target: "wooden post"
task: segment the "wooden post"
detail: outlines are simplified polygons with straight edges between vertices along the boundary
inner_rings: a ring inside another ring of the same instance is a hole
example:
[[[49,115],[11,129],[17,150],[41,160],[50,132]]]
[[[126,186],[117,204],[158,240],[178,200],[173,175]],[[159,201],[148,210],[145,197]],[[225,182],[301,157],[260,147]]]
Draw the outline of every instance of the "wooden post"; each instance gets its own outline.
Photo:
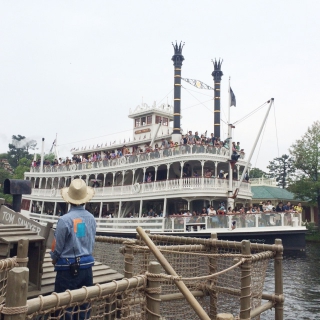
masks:
[[[133,277],[133,258],[134,260],[133,252],[133,248],[126,245],[124,249],[124,256],[125,262],[124,269],[125,267],[124,274],[125,278],[129,278]]]
[[[251,303],[251,262],[252,261],[248,260],[241,265],[241,286],[240,309],[240,320],[245,319],[247,320],[250,319]],[[241,250],[241,254],[247,257],[251,254],[250,245],[250,241],[246,240],[244,240],[240,243],[242,244]]]
[[[234,318],[232,314],[222,313],[220,314],[218,314],[216,320],[234,320]]]
[[[217,315],[217,301],[218,297],[217,295],[216,288],[217,278],[212,278],[210,281],[210,314],[209,312],[210,319],[216,319]],[[210,274],[212,274],[216,273],[217,269],[217,257],[211,257],[213,258],[209,258],[209,270]],[[218,251],[216,246],[212,247],[211,245],[210,251],[211,253],[216,254]],[[217,239],[217,235],[218,234],[215,233],[211,234],[211,239]]]
[[[283,259],[283,250],[277,250],[276,253],[274,260],[275,278],[275,294],[279,296],[279,295],[283,295],[283,269],[282,265]],[[275,309],[275,320],[283,320],[283,302],[276,302]],[[275,244],[281,246],[282,246],[282,240],[280,239],[275,239]]]
[[[16,267],[9,271],[8,276],[7,290],[6,297],[6,302],[5,307],[1,310],[4,315],[4,320],[24,320],[26,316],[27,308],[26,309],[27,300],[28,284],[29,276],[29,272],[28,268],[24,267]],[[21,308],[21,311],[17,310],[15,313],[11,313],[15,310],[12,308]]]
[[[20,267],[27,267],[28,261],[28,255],[29,239],[25,238],[23,238],[18,241],[17,252],[17,263],[18,263]]]
[[[145,232],[141,227],[137,227],[137,231],[146,244],[167,273],[173,276],[178,276],[174,269],[172,267],[156,246],[154,244]],[[197,314],[201,320],[211,320],[207,314],[183,282],[178,280],[174,280],[176,285],[187,301],[193,309]]]
[[[147,295],[147,313],[148,311],[147,318],[149,320],[159,320],[160,318],[160,301],[161,303],[160,296],[161,284],[159,280],[160,279],[150,277],[150,279],[148,276]],[[159,274],[160,272],[160,264],[157,262],[155,262],[151,261],[148,267],[148,272],[154,274]]]

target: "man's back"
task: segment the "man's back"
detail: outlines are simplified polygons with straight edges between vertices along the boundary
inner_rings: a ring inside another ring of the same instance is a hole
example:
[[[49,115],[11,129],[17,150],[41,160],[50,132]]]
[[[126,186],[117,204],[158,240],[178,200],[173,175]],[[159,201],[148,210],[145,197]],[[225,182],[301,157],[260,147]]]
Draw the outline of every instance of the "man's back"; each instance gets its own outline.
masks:
[[[54,255],[61,258],[73,258],[76,256],[86,256],[91,255],[93,251],[96,229],[96,223],[92,214],[85,210],[83,206],[72,206],[69,212],[61,217],[58,221],[55,236],[56,241]]]

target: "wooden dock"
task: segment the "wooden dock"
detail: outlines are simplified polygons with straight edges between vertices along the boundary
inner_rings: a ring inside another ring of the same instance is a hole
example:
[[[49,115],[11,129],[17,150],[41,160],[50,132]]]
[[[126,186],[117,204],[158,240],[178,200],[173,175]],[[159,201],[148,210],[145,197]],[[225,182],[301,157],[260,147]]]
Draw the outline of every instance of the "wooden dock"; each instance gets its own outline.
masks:
[[[27,267],[30,269],[29,280],[28,298],[32,298],[41,295],[46,295],[51,294],[54,290],[54,285],[56,273],[52,264],[50,254],[50,249],[46,248],[47,239],[41,236],[35,231],[22,225],[14,224],[8,225],[0,225],[0,259],[8,258],[17,255],[18,245],[18,241],[21,239],[29,239],[28,254],[29,259]],[[124,275],[112,269],[108,266],[96,261],[93,267],[93,280],[94,284],[100,283],[100,284],[109,282],[115,280],[122,280]]]

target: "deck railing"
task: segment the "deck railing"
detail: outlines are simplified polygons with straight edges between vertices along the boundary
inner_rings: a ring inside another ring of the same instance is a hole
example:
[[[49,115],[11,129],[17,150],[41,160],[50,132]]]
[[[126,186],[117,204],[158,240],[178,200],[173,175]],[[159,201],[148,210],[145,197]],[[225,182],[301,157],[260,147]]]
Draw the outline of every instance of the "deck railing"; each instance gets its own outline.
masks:
[[[110,218],[108,217],[96,218],[97,226],[97,232],[104,232],[108,231],[119,232],[135,232],[136,227],[140,226],[154,232],[185,232],[183,231],[195,232],[212,229],[227,229],[231,230],[233,225],[238,229],[258,228],[263,227],[269,228],[274,227],[300,227],[302,224],[302,218],[301,213],[273,213],[222,215],[202,216],[192,216],[178,215],[166,217],[162,217],[122,218]],[[56,223],[60,217],[44,214],[34,213],[30,213],[30,218],[43,223],[51,222]]]
[[[95,196],[110,196],[131,195],[143,193],[149,193],[174,190],[180,190],[196,192],[199,190],[220,190],[223,192],[227,190],[229,181],[226,179],[222,179],[199,177],[194,178],[188,178],[164,180],[160,181],[155,181],[148,183],[137,183],[128,185],[101,187],[95,188]],[[43,196],[51,198],[61,198],[60,189],[42,189],[32,188],[31,196]],[[240,187],[239,193],[251,193],[250,183],[243,182]],[[233,189],[238,188],[238,181],[234,180],[233,183]]]
[[[62,164],[58,165],[49,165],[43,167],[43,172],[61,172],[76,171],[101,168],[112,167],[129,164],[144,162],[162,158],[175,157],[186,154],[214,154],[222,156],[227,156],[229,153],[229,149],[222,147],[216,147],[209,145],[187,145],[185,146],[180,146],[151,152],[143,153],[132,154],[119,157],[112,159],[106,159],[98,161],[85,162],[77,163],[73,163],[69,165]],[[30,172],[40,172],[40,166],[30,167]],[[243,159],[245,154],[240,152],[240,158]]]

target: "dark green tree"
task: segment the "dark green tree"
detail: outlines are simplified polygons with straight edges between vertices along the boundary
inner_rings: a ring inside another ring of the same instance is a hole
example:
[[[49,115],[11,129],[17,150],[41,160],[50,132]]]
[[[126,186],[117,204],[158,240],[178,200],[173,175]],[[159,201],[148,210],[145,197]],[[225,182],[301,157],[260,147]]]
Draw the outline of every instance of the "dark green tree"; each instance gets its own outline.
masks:
[[[294,165],[296,169],[296,178],[290,185],[289,190],[293,192],[296,196],[302,200],[306,200],[313,204],[318,204],[318,221],[320,221],[320,149],[320,121],[315,121],[305,134],[290,147],[290,153],[294,159]]]
[[[14,172],[13,178],[16,179],[24,179],[24,173],[30,171],[31,162],[32,161],[26,158],[23,158],[19,160],[19,164],[16,168]]]
[[[268,176],[271,178],[275,178],[277,182],[277,186],[279,186],[284,189],[288,186],[288,182],[291,176],[294,172],[295,170],[293,162],[293,158],[288,155],[285,154],[280,157],[274,158],[273,161],[269,161],[269,165],[267,167],[269,170]]]
[[[8,161],[14,170],[18,166],[19,162],[19,160],[23,158],[32,159],[32,155],[30,153],[29,155],[29,150],[33,150],[36,148],[37,142],[34,140],[27,139],[25,136],[19,135],[13,135],[12,138],[12,143],[9,144],[8,159]]]
[[[264,176],[265,177],[267,177],[267,173],[262,170],[258,168],[251,168],[249,176],[251,177],[249,178],[260,178]]]

